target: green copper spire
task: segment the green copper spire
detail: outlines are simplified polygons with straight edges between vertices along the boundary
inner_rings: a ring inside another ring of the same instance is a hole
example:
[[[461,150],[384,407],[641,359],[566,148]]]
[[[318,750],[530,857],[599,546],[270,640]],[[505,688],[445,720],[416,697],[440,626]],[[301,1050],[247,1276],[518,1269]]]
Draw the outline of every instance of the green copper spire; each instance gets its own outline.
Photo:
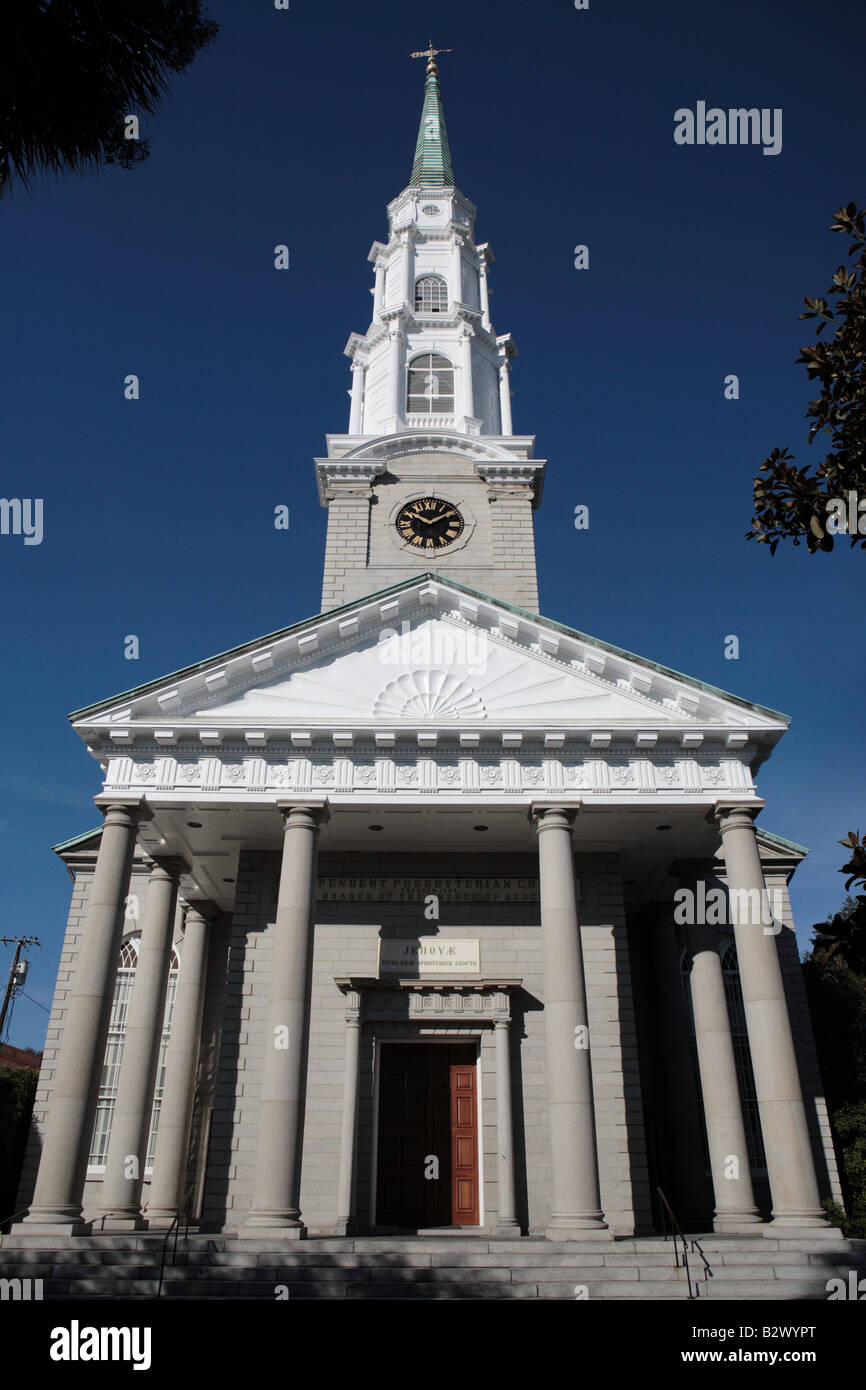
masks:
[[[438,81],[438,70],[435,60],[436,53],[452,50],[435,50],[431,42],[426,50],[410,56],[428,58],[424,100],[413,166],[410,178],[410,186],[433,187],[454,186],[454,179]]]

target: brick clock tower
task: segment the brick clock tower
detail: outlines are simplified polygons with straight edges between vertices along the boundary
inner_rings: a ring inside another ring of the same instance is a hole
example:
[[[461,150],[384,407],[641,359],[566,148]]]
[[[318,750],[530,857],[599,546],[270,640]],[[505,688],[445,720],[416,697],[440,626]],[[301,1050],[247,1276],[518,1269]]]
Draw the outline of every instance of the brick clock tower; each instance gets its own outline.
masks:
[[[368,257],[375,269],[372,321],[364,334],[352,333],[345,350],[353,365],[349,433],[328,436],[328,457],[316,460],[320,500],[329,510],[322,602],[323,612],[421,573],[433,571],[531,611],[539,611],[532,513],[540,500],[545,462],[533,457],[534,437],[513,434],[509,366],[517,351],[510,334],[496,335],[490,319],[488,270],[494,259],[488,244],[474,241],[476,208],[455,186],[434,55],[429,57],[422,115],[410,183],[388,207],[388,244],[374,242]]]

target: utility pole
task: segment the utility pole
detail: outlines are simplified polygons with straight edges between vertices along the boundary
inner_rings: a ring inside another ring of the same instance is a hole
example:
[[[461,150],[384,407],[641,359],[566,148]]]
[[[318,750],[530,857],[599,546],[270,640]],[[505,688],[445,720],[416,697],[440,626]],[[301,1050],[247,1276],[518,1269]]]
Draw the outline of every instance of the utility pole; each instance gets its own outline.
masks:
[[[4,1026],[9,1006],[17,990],[23,987],[27,974],[28,964],[26,960],[20,961],[22,949],[34,944],[41,948],[41,944],[36,937],[9,938],[2,936],[0,942],[5,946],[16,943],[16,948],[2,1005],[0,1009],[0,1040],[2,1040]]]

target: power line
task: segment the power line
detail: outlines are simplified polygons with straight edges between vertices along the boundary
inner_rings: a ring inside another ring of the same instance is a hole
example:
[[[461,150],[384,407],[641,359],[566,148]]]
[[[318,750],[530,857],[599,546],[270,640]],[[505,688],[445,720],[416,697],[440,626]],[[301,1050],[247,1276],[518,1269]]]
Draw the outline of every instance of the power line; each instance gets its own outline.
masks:
[[[50,1014],[50,1008],[42,1004],[24,991],[22,990],[23,996],[42,1009]]]

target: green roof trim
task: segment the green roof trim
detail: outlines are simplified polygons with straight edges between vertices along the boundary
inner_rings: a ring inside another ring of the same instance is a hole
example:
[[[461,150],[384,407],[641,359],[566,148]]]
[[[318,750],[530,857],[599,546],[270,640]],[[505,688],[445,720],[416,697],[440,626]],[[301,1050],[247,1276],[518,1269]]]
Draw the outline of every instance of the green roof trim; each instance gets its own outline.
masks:
[[[100,837],[103,831],[103,825],[102,825],[61,842],[51,847],[52,852],[59,854],[63,851],[72,849],[81,844],[82,844],[95,837]]]
[[[455,184],[437,74],[435,70],[427,75],[420,125],[410,180],[410,187],[451,187]]]
[[[782,847],[807,856],[811,852],[809,848],[799,844],[787,838],[765,829],[757,823],[755,827],[756,835]]]
[[[341,613],[348,613],[357,608],[425,582],[441,583],[472,598],[493,604],[522,618],[640,665],[657,673],[771,719],[790,725],[791,717],[781,712],[748,700],[558,622],[495,597],[448,577],[427,571],[351,601],[336,608],[299,621],[277,631],[257,638],[126,691],[71,712],[68,717],[73,720],[96,714],[124,700],[135,698],[162,687],[170,681],[184,679],[221,661],[238,657],[266,642],[275,641]]]

